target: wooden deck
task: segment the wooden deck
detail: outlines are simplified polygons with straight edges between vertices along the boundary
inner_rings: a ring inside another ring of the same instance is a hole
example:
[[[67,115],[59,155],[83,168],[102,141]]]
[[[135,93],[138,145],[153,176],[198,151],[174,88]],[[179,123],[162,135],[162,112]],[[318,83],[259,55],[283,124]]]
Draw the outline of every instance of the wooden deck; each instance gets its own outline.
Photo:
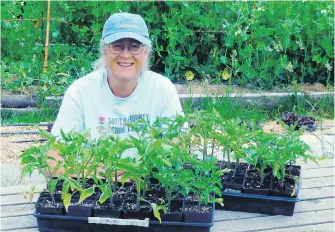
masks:
[[[293,217],[285,216],[272,216],[260,214],[216,210],[215,215],[215,223],[211,230],[212,232],[251,231],[274,231],[272,232],[283,231],[306,232],[311,231],[334,232],[334,160],[324,160],[319,162],[319,166],[313,163],[302,164],[302,177],[303,175],[301,200],[296,205]],[[38,231],[37,226],[36,218],[32,215],[34,211],[34,204],[28,202],[23,196],[22,191],[28,189],[28,186],[14,186],[12,187],[5,187],[1,188],[1,231],[16,231],[29,232]]]

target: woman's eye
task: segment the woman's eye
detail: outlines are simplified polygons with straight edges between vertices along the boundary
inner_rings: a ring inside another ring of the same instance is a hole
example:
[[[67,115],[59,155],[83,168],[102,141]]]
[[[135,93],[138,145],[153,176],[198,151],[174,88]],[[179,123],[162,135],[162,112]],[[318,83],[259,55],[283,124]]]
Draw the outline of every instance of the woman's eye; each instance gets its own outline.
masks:
[[[134,43],[130,45],[132,46],[130,47],[135,48],[140,48],[140,44],[136,43]]]

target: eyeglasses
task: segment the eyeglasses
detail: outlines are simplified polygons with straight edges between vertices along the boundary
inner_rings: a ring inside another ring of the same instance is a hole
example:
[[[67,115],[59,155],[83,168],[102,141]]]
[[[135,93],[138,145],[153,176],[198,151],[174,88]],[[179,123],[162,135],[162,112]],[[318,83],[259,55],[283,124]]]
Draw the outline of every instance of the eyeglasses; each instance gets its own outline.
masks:
[[[109,44],[109,49],[112,54],[116,55],[121,54],[123,50],[127,47],[131,54],[136,55],[140,54],[143,50],[143,45],[140,43],[134,42],[127,46],[126,46],[120,43],[113,43]]]

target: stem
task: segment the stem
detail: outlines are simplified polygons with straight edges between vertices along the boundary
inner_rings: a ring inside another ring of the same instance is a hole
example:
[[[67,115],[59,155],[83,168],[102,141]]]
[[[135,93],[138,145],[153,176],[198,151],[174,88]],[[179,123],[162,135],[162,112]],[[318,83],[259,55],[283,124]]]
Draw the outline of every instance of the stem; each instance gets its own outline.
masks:
[[[229,168],[231,164],[230,157],[230,152],[228,148],[227,150],[227,154],[228,164],[228,168]]]
[[[118,183],[117,178],[118,177],[117,174],[117,170],[115,170],[114,179],[114,186],[116,191],[116,187]]]
[[[51,199],[51,203],[52,205],[56,205],[55,198],[53,193],[50,193]]]
[[[198,201],[197,208],[198,212],[200,212],[200,208],[201,202],[199,198]]]
[[[140,180],[135,181],[136,183],[137,192],[136,205],[136,211],[139,211],[140,207],[140,189],[141,191],[140,184]]]
[[[214,153],[215,141],[215,140],[214,138],[212,141],[212,150],[211,154],[213,157]]]
[[[171,194],[172,196],[172,191],[169,190],[171,189],[166,188],[166,190],[168,201],[168,208],[167,212],[170,213],[171,213],[171,203],[172,198]]]
[[[204,138],[203,154],[203,159],[204,161],[207,156],[207,149],[208,143],[207,138]]]
[[[233,174],[234,178],[235,177],[237,170],[238,164],[239,166],[239,158],[236,158],[235,166]]]

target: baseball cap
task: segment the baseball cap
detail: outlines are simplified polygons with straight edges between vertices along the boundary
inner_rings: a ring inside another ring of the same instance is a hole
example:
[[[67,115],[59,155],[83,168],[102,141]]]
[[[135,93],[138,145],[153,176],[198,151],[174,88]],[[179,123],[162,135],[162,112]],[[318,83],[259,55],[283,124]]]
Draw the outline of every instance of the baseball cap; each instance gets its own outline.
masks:
[[[105,23],[103,28],[102,37],[103,40],[108,43],[112,43],[118,40],[125,38],[129,38],[137,40],[143,44],[150,46],[151,43],[149,37],[148,29],[146,24],[144,20],[140,15],[128,13],[115,13],[110,16]]]

